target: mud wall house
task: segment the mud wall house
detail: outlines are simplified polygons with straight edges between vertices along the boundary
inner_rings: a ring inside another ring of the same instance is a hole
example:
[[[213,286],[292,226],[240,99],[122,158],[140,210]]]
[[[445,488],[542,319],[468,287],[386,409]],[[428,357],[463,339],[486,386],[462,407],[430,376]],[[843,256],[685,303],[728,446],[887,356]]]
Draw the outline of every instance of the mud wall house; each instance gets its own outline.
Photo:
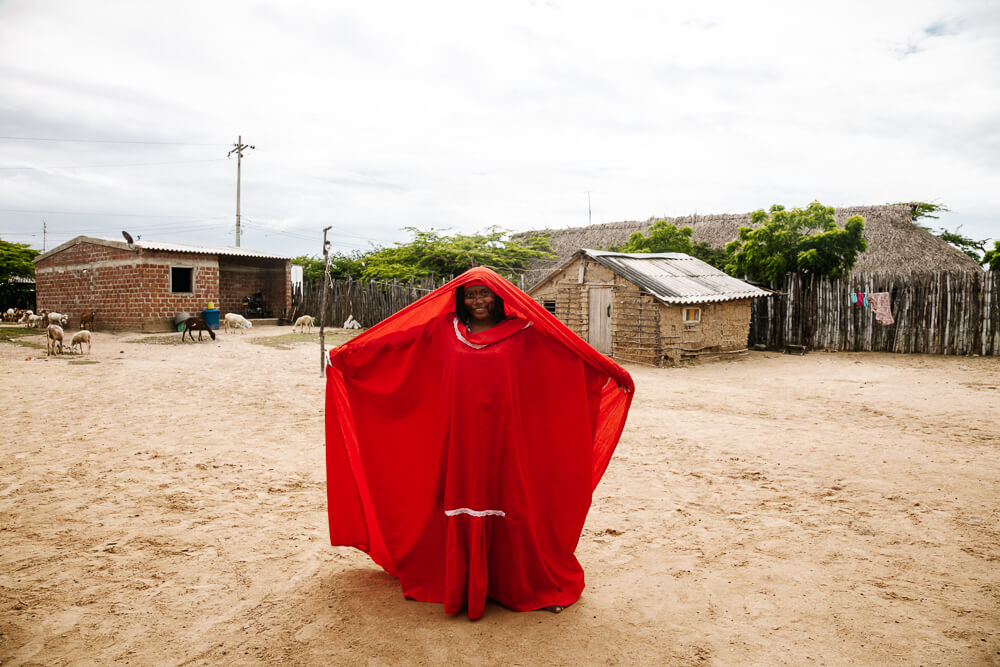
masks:
[[[621,361],[647,364],[656,366],[673,365],[692,359],[717,357],[746,351],[749,331],[752,299],[770,293],[728,275],[704,262],[682,253],[632,254],[582,249],[528,291],[533,298],[599,351]]]
[[[277,317],[288,311],[291,303],[290,257],[236,247],[193,245],[140,240],[132,243],[87,236],[79,236],[35,258],[36,308],[70,315],[70,327],[76,326],[82,312],[97,311],[96,328],[114,330],[165,331],[173,329],[173,317],[181,312],[199,313],[211,302],[222,312],[243,313],[242,297],[261,291],[265,305]]]

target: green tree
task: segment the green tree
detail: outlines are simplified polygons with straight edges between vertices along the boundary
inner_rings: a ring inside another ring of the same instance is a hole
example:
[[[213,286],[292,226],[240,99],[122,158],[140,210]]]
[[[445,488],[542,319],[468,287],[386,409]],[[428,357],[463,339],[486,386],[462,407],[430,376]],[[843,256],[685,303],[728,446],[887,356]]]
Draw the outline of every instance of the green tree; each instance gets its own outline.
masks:
[[[787,210],[782,205],[772,205],[769,213],[760,208],[750,216],[755,228],[741,226],[737,240],[727,245],[726,252],[731,256],[725,270],[732,275],[745,276],[750,280],[775,282],[788,272],[798,272],[839,278],[851,269],[868,245],[862,237],[865,222],[861,216],[853,216],[846,221],[843,230],[837,226],[834,219],[835,208],[824,206],[818,202],[812,202],[807,208]]]
[[[983,263],[991,270],[996,271],[1000,270],[1000,240],[994,242],[994,248],[986,251],[982,260]]]
[[[939,219],[938,213],[951,211],[945,204],[930,202],[917,202],[898,202],[895,204],[909,206],[911,210],[911,221],[918,226],[928,231],[932,231],[930,228],[918,222],[924,218],[931,219]]]
[[[421,230],[408,226],[406,230],[414,235],[412,241],[374,250],[360,258],[362,262],[361,277],[370,280],[392,280],[407,281],[426,276],[440,277],[457,275],[475,266],[484,266],[499,271],[516,271],[526,268],[531,259],[553,257],[547,236],[533,236],[523,244],[510,239],[507,231],[492,227],[481,233],[444,235],[435,230]]]
[[[637,231],[632,234],[626,243],[608,246],[608,250],[626,253],[663,253],[674,252],[692,254],[692,244],[691,240],[693,232],[691,227],[678,228],[665,220],[658,220],[649,228],[645,234]]]
[[[730,260],[730,256],[727,252],[726,248],[717,248],[712,246],[705,242],[697,242],[692,245],[692,256],[706,262],[714,267],[724,271]]]
[[[11,243],[0,240],[0,285],[5,284],[12,278],[17,277],[34,278],[34,266],[32,261],[41,251],[31,249],[28,244]]]
[[[341,253],[333,253],[329,255],[331,277],[335,279],[345,279],[349,276],[358,279],[362,276],[364,254],[359,252],[349,254]],[[312,282],[321,282],[324,274],[323,257],[300,256],[291,260],[291,263],[303,266],[303,279]]]
[[[961,225],[953,231],[943,228],[935,233],[937,236],[975,260],[978,264],[984,262],[983,254],[987,251],[986,246],[988,239],[984,239],[978,241],[960,233]]]
[[[675,252],[687,254],[702,260],[719,269],[724,269],[728,259],[725,249],[715,248],[704,242],[692,242],[693,231],[691,227],[678,228],[665,220],[658,220],[644,233],[635,231],[626,243],[610,245],[607,249],[614,252],[635,253],[660,253]]]

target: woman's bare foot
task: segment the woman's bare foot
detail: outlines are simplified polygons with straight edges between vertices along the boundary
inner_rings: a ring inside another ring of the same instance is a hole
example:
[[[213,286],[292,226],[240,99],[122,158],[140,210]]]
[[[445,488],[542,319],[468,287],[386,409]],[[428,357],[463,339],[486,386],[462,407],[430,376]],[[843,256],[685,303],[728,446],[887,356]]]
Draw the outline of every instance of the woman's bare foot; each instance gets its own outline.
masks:
[[[565,609],[565,606],[557,605],[550,605],[552,606],[543,607],[542,610],[547,611],[558,614]]]

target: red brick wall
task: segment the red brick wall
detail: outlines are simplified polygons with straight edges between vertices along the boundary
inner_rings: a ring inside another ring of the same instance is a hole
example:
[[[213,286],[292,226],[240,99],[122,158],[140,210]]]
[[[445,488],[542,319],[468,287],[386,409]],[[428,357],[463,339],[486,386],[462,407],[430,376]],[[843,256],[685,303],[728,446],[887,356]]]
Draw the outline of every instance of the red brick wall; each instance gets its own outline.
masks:
[[[77,328],[81,313],[96,310],[95,328],[107,330],[163,330],[171,328],[173,315],[181,311],[199,313],[208,303],[219,299],[219,274],[216,256],[192,253],[168,253],[145,250],[134,252],[87,242],[82,242],[36,262],[36,298],[38,310],[46,309],[70,315],[70,328]],[[193,267],[193,292],[184,294],[170,293],[170,266]]]

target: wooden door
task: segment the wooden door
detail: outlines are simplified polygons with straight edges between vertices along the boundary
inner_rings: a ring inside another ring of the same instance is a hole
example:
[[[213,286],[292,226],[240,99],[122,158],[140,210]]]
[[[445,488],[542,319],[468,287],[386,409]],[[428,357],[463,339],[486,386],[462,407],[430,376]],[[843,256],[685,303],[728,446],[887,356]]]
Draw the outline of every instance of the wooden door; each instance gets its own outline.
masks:
[[[588,341],[590,345],[603,354],[611,355],[611,325],[612,289],[604,287],[590,287],[589,292],[589,330]]]

